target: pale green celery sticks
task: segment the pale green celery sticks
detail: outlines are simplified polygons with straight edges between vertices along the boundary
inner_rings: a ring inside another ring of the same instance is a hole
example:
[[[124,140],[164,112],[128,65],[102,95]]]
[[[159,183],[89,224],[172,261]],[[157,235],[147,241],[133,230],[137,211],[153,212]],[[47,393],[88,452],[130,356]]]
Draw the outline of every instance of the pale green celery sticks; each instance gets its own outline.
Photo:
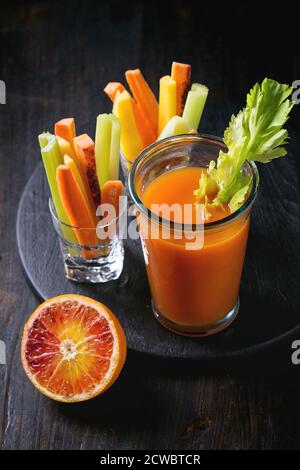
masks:
[[[63,164],[56,137],[52,133],[46,132],[39,135],[38,137],[43,161],[48,181],[53,203],[55,208],[58,219],[64,223],[70,225],[70,222],[64,209],[58,190],[56,179],[56,169],[58,165]],[[62,228],[67,240],[71,243],[78,243],[74,233],[71,228],[64,226]]]
[[[193,129],[197,131],[199,126],[203,111],[205,105],[209,90],[205,85],[194,83],[191,88],[187,96],[186,102],[184,108],[182,116],[185,122]]]
[[[120,127],[120,123],[117,117],[112,114],[100,114],[97,118],[95,145],[95,154],[97,175],[100,187],[102,189],[105,183],[109,180],[114,180],[118,179],[119,175],[120,140],[120,136],[121,132]]]

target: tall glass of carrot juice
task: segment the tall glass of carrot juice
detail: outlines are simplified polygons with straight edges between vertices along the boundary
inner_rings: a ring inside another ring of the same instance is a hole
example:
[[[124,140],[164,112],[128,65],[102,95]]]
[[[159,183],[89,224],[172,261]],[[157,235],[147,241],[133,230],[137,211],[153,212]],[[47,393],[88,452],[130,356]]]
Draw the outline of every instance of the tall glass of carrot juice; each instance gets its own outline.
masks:
[[[251,210],[257,193],[259,179],[257,169],[253,162],[246,162],[243,168],[244,173],[252,176],[252,186],[248,196],[242,206],[232,214],[228,207],[220,207],[206,215],[204,205],[198,204],[193,192],[198,188],[201,173],[206,171],[210,161],[217,159],[220,150],[226,149],[222,139],[208,135],[193,135],[189,134],[171,137],[158,142],[144,150],[132,166],[129,176],[129,192],[136,206],[137,219],[152,297],[153,314],[163,326],[177,333],[185,335],[204,336],[213,334],[222,330],[232,322],[239,310],[239,300],[238,295],[247,241]]]

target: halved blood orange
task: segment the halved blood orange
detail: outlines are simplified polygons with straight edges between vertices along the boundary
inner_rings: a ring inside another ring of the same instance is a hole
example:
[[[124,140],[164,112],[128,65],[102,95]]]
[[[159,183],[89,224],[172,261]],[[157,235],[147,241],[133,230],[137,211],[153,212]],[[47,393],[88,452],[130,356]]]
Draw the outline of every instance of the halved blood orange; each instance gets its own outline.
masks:
[[[61,402],[77,402],[90,399],[100,394],[106,390],[115,382],[121,371],[126,359],[126,338],[123,330],[118,320],[108,308],[99,302],[83,296],[67,294],[59,296],[48,300],[41,304],[32,314],[25,326],[22,339],[21,356],[23,366],[27,375],[35,387],[48,397]]]

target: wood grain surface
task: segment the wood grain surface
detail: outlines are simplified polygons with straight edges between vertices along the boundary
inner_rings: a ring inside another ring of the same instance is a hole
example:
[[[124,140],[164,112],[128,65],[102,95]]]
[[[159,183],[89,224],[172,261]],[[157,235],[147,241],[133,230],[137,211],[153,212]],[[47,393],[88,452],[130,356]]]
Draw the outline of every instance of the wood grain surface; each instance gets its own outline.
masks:
[[[172,59],[193,63],[193,79],[207,83],[212,91],[202,125],[202,131],[221,134],[231,114],[243,105],[246,92],[254,82],[269,76],[289,83],[300,78],[300,62],[297,47],[297,17],[291,11],[285,20],[279,12],[260,13],[252,6],[204,7],[202,3],[173,0],[171,9],[169,2],[95,2],[63,1],[5,1],[0,3],[0,79],[6,81],[7,105],[0,105],[0,226],[1,241],[0,262],[0,338],[7,344],[7,365],[0,365],[0,441],[2,449],[253,449],[300,448],[299,367],[291,365],[291,342],[293,338],[263,354],[224,365],[208,364],[203,368],[193,362],[168,361],[130,352],[122,376],[109,392],[90,403],[67,406],[51,402],[34,390],[24,375],[20,363],[20,338],[25,320],[38,303],[23,274],[16,247],[15,226],[18,203],[26,183],[40,159],[36,137],[41,131],[51,129],[53,122],[69,114],[76,118],[78,132],[94,133],[95,116],[100,112],[109,111],[111,105],[101,91],[108,80],[121,80],[126,68],[141,67],[156,92],[159,77],[168,73]],[[298,108],[289,123],[291,134],[289,160],[278,161],[262,171],[262,189],[260,197],[272,201],[258,207],[251,231],[250,258],[254,264],[247,267],[248,277],[244,281],[254,286],[247,301],[256,305],[255,312],[248,308],[249,323],[252,315],[259,331],[261,323],[279,321],[282,314],[287,322],[299,313],[299,182],[300,120]],[[283,33],[282,24],[286,19],[289,28]],[[274,207],[274,200],[278,202],[278,214]]]

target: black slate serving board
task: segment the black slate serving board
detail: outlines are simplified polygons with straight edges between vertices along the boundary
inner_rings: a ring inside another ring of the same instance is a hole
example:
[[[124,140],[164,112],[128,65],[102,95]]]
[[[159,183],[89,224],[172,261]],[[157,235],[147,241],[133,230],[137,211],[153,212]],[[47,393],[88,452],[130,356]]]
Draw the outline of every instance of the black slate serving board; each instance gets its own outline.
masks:
[[[266,348],[286,338],[300,328],[299,291],[300,267],[300,206],[295,166],[292,158],[279,160],[274,164],[261,168],[263,183],[253,213],[249,241],[240,294],[241,304],[240,311],[237,318],[227,330],[213,337],[202,339],[181,337],[165,330],[155,319],[152,313],[150,302],[150,296],[141,248],[139,241],[125,241],[125,260],[123,272],[119,280],[104,284],[92,285],[73,283],[65,278],[57,239],[48,210],[49,191],[42,163],[37,168],[28,182],[20,201],[17,219],[17,236],[18,248],[24,269],[36,293],[43,299],[66,293],[76,293],[89,296],[103,302],[115,312],[125,329],[129,348],[141,352],[167,357],[206,360],[218,360],[252,353]]]

